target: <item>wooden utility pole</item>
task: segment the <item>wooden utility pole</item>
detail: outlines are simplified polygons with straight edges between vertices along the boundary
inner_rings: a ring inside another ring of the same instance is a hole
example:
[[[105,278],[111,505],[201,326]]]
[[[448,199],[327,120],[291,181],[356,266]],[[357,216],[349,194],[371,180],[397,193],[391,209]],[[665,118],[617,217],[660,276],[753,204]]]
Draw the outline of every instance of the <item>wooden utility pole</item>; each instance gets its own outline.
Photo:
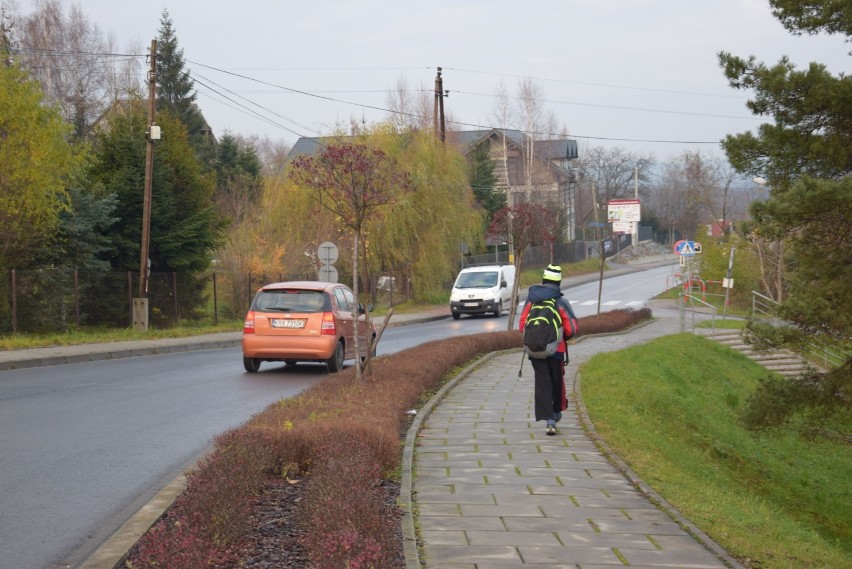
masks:
[[[149,96],[148,101],[148,122],[145,169],[144,178],[142,234],[140,253],[140,273],[138,298],[134,299],[133,314],[134,329],[148,330],[148,303],[149,255],[153,165],[153,145],[155,140],[159,139],[159,128],[155,123],[156,71],[156,65],[157,43],[155,38],[151,43],[150,52],[150,69],[148,75]]]
[[[443,98],[448,96],[449,92],[443,90],[441,71],[442,67],[437,67],[437,73],[435,81],[434,109],[433,113],[434,129],[441,142],[445,142],[445,128],[444,107]]]

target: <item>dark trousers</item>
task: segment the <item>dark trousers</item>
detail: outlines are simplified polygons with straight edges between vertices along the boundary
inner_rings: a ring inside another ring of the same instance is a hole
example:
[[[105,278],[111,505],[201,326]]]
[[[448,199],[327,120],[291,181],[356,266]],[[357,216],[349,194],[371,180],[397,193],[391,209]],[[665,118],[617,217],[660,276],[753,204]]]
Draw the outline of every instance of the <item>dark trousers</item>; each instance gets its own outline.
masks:
[[[534,370],[535,380],[535,391],[534,395],[535,405],[535,421],[555,419],[555,413],[564,410],[564,366],[562,360],[551,358],[541,359],[531,358],[530,361]]]

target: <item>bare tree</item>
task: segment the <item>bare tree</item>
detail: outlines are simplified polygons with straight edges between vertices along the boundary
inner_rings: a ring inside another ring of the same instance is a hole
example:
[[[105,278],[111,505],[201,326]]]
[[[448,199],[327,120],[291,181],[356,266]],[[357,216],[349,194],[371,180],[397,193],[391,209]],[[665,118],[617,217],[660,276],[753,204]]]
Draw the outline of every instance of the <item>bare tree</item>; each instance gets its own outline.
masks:
[[[674,244],[676,232],[683,238],[695,238],[698,225],[702,217],[702,212],[713,212],[706,200],[713,198],[713,208],[726,206],[716,206],[716,199],[727,194],[727,190],[720,190],[720,181],[717,170],[698,153],[685,152],[679,156],[663,163],[659,184],[649,192],[649,206],[656,215],[660,223],[667,231],[669,244]]]
[[[686,209],[686,202],[682,172],[679,163],[670,161],[663,164],[659,184],[649,195],[648,206],[655,214],[661,227],[667,231],[667,241],[670,245],[674,244],[675,233]]]
[[[399,77],[393,90],[388,92],[386,99],[386,104],[392,113],[391,122],[397,130],[411,129],[424,130],[431,128],[432,121],[433,91],[428,89],[421,84],[420,89],[412,90],[409,86],[405,77]]]
[[[647,190],[651,177],[651,169],[654,163],[654,156],[633,153],[619,147],[610,148],[598,147],[589,147],[581,155],[577,162],[580,184],[577,194],[576,205],[578,222],[584,226],[595,217],[595,207],[606,207],[607,202],[614,199],[634,198],[635,193],[635,185],[638,176],[640,198],[648,195]],[[598,195],[594,196],[593,187]]]
[[[495,213],[487,231],[487,236],[491,239],[508,237],[517,249],[517,257],[515,263],[515,279],[513,284],[509,315],[507,323],[507,330],[512,331],[514,324],[518,302],[518,293],[520,278],[520,269],[524,253],[531,246],[552,243],[558,233],[558,226],[557,217],[551,209],[539,204],[529,203],[520,203],[513,206],[504,208]]]
[[[37,0],[35,13],[22,18],[19,27],[19,51],[22,63],[36,80],[40,82],[48,100],[60,107],[66,120],[73,124],[76,137],[83,136],[86,130],[103,111],[108,103],[110,68],[109,45],[100,29],[88,20],[79,5],[71,5],[66,16],[60,0]]]

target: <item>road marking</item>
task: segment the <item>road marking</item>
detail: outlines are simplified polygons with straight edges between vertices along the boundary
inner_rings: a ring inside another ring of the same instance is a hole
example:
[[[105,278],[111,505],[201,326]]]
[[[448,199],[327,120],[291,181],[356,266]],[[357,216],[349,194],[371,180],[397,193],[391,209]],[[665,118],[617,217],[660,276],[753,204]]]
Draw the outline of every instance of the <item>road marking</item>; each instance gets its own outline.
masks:
[[[628,301],[616,300],[612,300],[601,303],[604,306],[613,306],[623,304],[626,306],[630,306],[645,305],[647,301],[637,300]],[[586,301],[574,300],[569,301],[572,305],[577,304],[583,306],[597,305],[598,300],[588,300]]]

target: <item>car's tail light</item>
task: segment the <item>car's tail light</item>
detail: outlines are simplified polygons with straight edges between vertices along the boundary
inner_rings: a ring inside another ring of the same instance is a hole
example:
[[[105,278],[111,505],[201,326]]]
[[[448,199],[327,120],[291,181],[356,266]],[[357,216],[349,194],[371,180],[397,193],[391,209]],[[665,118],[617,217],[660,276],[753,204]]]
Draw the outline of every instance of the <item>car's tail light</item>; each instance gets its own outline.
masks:
[[[322,319],[321,331],[321,335],[336,335],[336,330],[333,312],[324,312]]]
[[[249,311],[246,316],[243,329],[243,334],[252,334],[255,332],[254,313],[253,311]]]

